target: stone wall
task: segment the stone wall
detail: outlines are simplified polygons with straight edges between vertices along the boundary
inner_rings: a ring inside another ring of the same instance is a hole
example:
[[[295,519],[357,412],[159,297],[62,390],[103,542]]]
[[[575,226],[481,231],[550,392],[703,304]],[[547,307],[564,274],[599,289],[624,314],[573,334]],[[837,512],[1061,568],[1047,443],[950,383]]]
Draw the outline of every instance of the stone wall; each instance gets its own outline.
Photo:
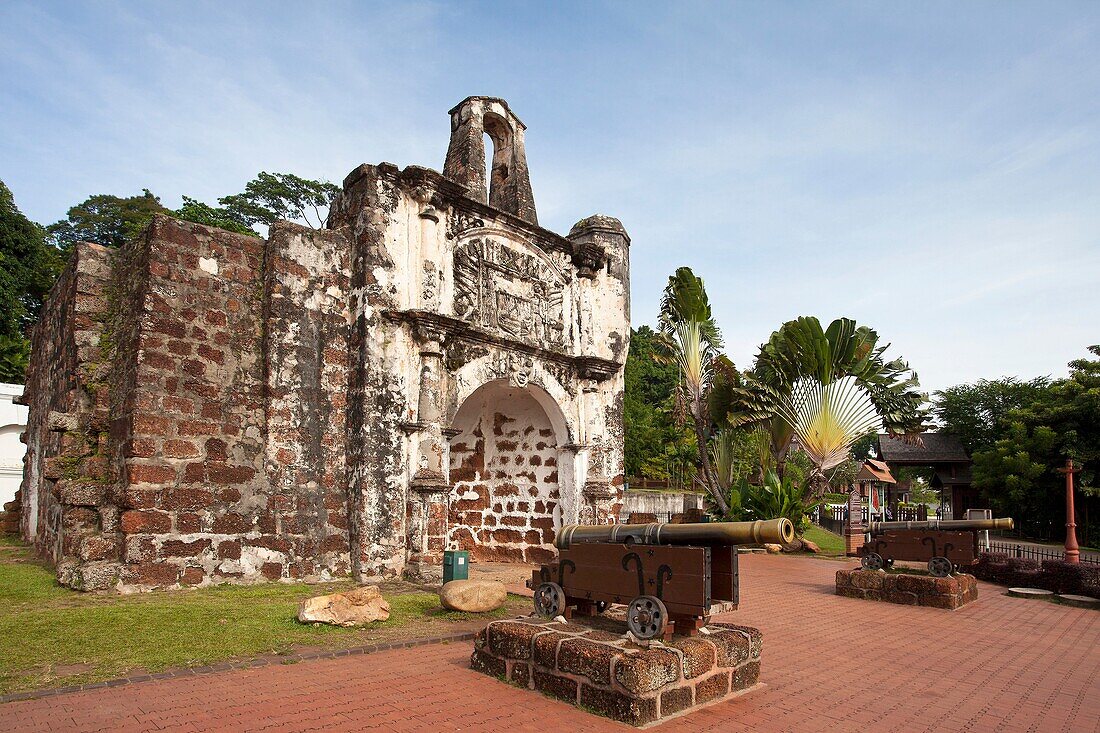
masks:
[[[32,334],[33,351],[22,401],[29,406],[24,477],[20,492],[22,502],[21,527],[23,536],[34,540],[37,552],[57,563],[59,578],[70,586],[93,589],[110,585],[117,573],[118,539],[118,511],[109,492],[118,473],[112,461],[119,443],[111,438],[109,366],[104,357],[110,346],[100,342],[108,300],[109,254],[105,248],[81,243],[75,247],[66,270],[55,285]],[[83,566],[88,573],[74,571]]]
[[[322,578],[348,573],[347,493],[343,485],[343,410],[339,401],[346,398],[346,354],[339,339],[346,326],[341,297],[346,269],[313,257],[339,235],[276,226],[270,250],[263,240],[158,216],[140,238],[114,253],[92,245],[80,245],[38,328],[26,392],[32,410],[24,491],[38,512],[22,526],[24,535],[57,564],[60,582],[86,590],[120,585],[137,588],[239,581]],[[324,271],[310,280],[300,259]]]
[[[126,278],[146,283],[137,310],[141,313],[136,368],[130,392],[132,412],[118,417],[129,422],[121,490],[121,530],[124,540],[122,581],[129,586],[160,586],[249,577],[280,578],[286,571],[286,555],[277,539],[277,520],[268,506],[268,489],[264,474],[262,324],[263,240],[158,217],[146,233],[147,257],[137,258]]]
[[[266,444],[265,465],[271,491],[266,507],[276,521],[278,550],[290,545],[288,577],[311,578],[350,573],[349,519],[346,464],[348,385],[348,322],[346,298],[350,283],[347,244],[337,232],[313,230],[282,222],[271,230],[265,281],[265,330]]]
[[[640,490],[627,490],[623,496],[623,514],[627,516],[632,513],[664,515],[681,514],[689,510],[702,510],[704,506],[704,495],[693,493],[655,492]]]

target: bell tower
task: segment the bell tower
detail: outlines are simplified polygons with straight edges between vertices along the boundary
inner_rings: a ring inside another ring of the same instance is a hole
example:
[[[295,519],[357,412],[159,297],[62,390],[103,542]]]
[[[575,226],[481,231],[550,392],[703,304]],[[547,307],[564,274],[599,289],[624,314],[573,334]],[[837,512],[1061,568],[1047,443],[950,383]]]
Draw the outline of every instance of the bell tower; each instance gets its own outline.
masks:
[[[526,160],[524,139],[525,125],[513,114],[505,100],[492,97],[470,96],[451,109],[451,135],[443,172],[446,177],[465,186],[469,197],[537,225],[537,217]],[[486,181],[486,154],[484,138],[487,133],[492,142],[493,150],[489,181]]]

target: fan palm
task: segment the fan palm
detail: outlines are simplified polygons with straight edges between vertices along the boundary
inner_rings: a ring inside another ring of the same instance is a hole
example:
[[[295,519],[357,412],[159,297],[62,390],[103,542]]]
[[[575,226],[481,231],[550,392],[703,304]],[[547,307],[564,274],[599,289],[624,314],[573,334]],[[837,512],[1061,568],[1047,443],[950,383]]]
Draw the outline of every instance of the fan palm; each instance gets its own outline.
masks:
[[[887,362],[883,355],[889,345],[878,346],[878,333],[847,318],[836,319],[824,330],[816,318],[804,317],[785,323],[761,348],[754,368],[724,402],[712,405],[712,412],[724,415],[730,425],[760,424],[769,429],[779,464],[795,437],[814,462],[817,477],[846,458],[854,441],[881,427],[893,435],[911,435],[920,431],[927,415],[926,396],[920,392],[917,377],[901,358]]]
[[[716,361],[720,358],[721,337],[713,317],[702,279],[694,275],[690,268],[681,267],[671,276],[663,294],[659,319],[659,329],[666,358],[673,360],[679,366],[680,374],[677,396],[680,409],[689,417],[696,435],[702,483],[722,513],[727,513],[729,506],[710,459],[707,441],[710,430],[709,394],[713,385]]]
[[[798,380],[788,395],[777,401],[776,408],[779,417],[790,426],[801,447],[822,472],[831,469],[847,460],[852,444],[857,440],[881,425],[881,419],[863,389],[854,378],[849,376],[825,385],[813,378]]]

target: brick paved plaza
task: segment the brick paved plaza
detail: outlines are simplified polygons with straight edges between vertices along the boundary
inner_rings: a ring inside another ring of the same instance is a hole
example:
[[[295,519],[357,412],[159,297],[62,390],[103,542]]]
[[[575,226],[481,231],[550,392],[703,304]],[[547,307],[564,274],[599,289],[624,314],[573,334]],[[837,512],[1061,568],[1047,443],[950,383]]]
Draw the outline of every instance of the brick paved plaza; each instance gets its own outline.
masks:
[[[740,623],[758,626],[766,634],[761,679],[766,686],[743,697],[659,725],[664,731],[911,731],[1100,732],[1100,613],[1004,596],[1003,588],[981,583],[977,602],[954,612],[840,598],[833,594],[834,571],[849,565],[822,560],[754,555],[742,558],[742,610],[730,615]],[[0,729],[16,731],[262,730],[267,731],[605,731],[631,729],[525,690],[517,689],[468,670],[469,642],[151,682],[0,705]]]

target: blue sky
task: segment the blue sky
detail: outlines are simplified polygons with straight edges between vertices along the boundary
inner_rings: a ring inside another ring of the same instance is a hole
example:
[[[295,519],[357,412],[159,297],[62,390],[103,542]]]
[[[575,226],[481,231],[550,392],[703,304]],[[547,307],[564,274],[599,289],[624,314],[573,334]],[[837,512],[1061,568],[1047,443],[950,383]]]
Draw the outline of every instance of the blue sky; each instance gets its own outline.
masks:
[[[743,367],[778,324],[797,315],[850,316],[877,329],[932,390],[986,376],[1060,374],[1100,333],[1100,3],[409,3],[5,3],[0,4],[0,173],[29,217],[48,224],[90,193],[133,194],[147,186],[173,207],[184,194],[209,201],[238,190],[260,169],[340,181],[357,163],[387,161],[441,168],[449,131],[448,108],[471,93],[503,96],[528,126],[526,146],[541,224],[564,234],[575,220],[596,212],[619,216],[632,235],[633,322],[654,323],[661,287],[676,266],[689,265],[705,278],[730,355]]]

